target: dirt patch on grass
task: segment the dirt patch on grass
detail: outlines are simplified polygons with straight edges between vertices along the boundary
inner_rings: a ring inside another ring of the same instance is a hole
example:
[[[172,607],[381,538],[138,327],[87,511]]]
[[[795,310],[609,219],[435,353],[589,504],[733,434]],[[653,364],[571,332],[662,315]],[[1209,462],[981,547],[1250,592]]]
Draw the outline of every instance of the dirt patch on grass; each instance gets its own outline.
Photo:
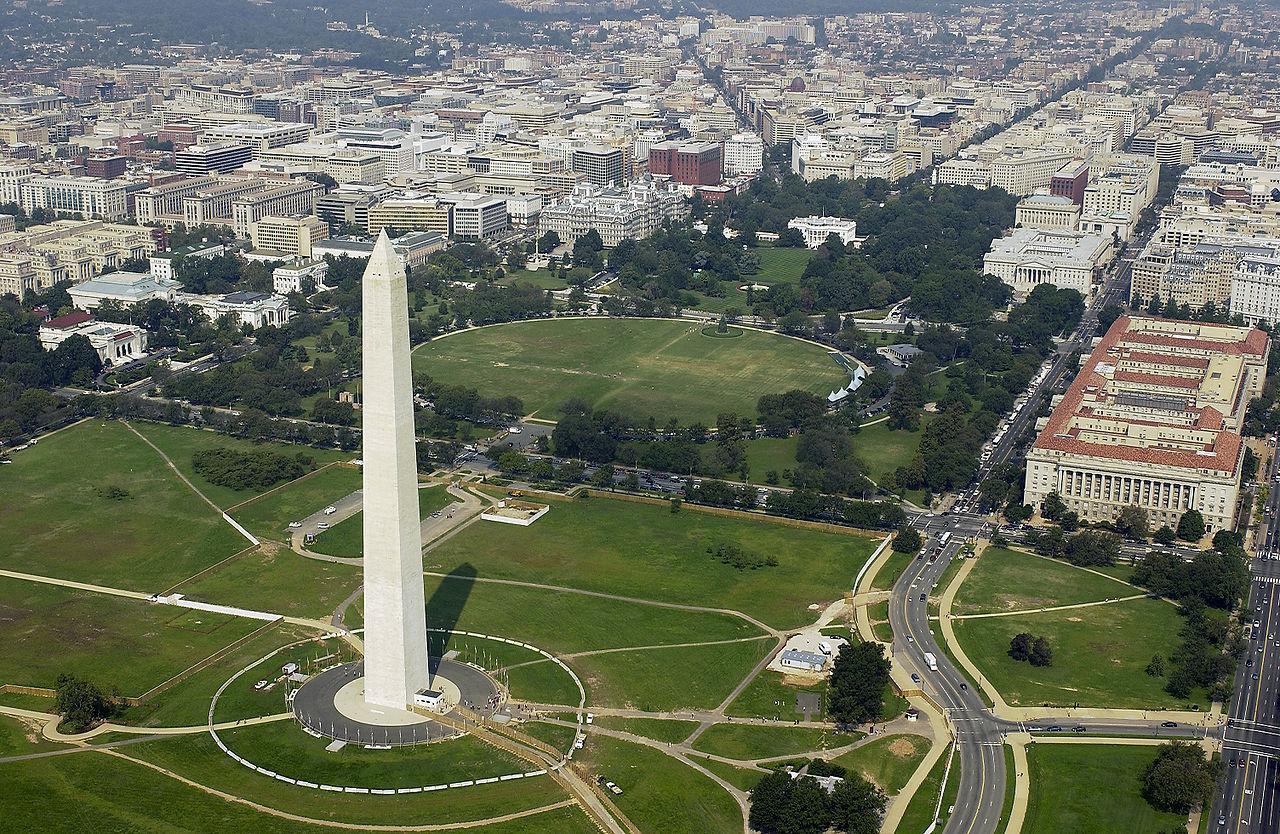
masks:
[[[915,743],[907,738],[898,738],[891,742],[888,747],[888,751],[897,758],[907,758],[915,754],[916,747]]]

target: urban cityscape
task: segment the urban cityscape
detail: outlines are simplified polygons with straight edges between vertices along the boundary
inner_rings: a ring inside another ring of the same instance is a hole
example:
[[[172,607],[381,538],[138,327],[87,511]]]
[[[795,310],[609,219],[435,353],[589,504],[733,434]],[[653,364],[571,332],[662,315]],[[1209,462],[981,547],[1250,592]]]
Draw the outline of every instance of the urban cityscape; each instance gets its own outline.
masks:
[[[297,0],[9,0],[0,9],[0,656],[0,830],[51,832],[474,831],[511,834],[1280,834],[1280,7],[1262,0],[1100,0],[1025,5],[806,0],[781,8],[746,0],[404,0],[320,6]]]

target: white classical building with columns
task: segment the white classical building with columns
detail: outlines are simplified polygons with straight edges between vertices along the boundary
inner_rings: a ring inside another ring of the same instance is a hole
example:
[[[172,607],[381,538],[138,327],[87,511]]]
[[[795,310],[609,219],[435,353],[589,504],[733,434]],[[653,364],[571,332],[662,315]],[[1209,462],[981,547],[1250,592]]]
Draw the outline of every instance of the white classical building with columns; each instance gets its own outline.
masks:
[[[1127,505],[1144,509],[1152,530],[1164,525],[1175,528],[1183,513],[1194,508],[1203,515],[1208,532],[1233,528],[1245,445],[1240,432],[1248,402],[1260,395],[1265,378],[1269,341],[1266,333],[1255,328],[1122,315],[1109,329],[1041,429],[1026,457],[1025,502],[1037,506],[1051,493],[1055,493],[1086,522],[1113,521]]]

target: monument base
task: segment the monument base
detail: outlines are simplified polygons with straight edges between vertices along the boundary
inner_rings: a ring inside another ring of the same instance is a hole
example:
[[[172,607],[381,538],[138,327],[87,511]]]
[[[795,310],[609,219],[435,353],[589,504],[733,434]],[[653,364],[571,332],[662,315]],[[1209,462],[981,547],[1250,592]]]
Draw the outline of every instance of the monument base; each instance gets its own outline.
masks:
[[[365,703],[364,697],[363,660],[325,670],[306,681],[295,693],[292,704],[294,716],[307,730],[325,737],[373,747],[392,747],[434,742],[460,735],[458,730],[410,708],[398,709]],[[455,713],[461,705],[471,713],[488,716],[500,706],[501,692],[497,684],[486,674],[475,667],[453,660],[441,659],[431,672],[432,707],[425,711],[443,715]]]

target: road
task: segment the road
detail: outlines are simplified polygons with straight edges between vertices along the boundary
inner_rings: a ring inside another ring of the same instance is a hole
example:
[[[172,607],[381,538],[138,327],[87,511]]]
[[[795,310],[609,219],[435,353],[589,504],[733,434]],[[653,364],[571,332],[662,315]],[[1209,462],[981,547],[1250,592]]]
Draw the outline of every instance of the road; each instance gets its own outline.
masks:
[[[1031,731],[1054,732],[1075,730],[1121,735],[1156,735],[1161,732],[1191,734],[1186,727],[1165,728],[1160,720],[1090,719],[1087,728],[1074,718],[1050,716],[1027,724],[999,719],[987,707],[970,682],[939,647],[929,623],[928,601],[930,594],[968,537],[981,537],[987,530],[985,519],[973,512],[978,504],[976,486],[963,491],[950,511],[940,514],[926,513],[915,516],[913,525],[927,534],[924,550],[896,582],[889,599],[889,620],[894,633],[892,654],[931,699],[945,711],[958,743],[951,777],[959,780],[954,807],[941,809],[946,819],[943,834],[994,834],[999,826],[1007,782],[1002,739],[1007,732]],[[1007,417],[1004,430],[985,452],[977,477],[977,482],[1014,455],[1028,427],[1034,424],[1047,397],[1065,385],[1073,356],[1090,348],[1097,328],[1099,311],[1108,304],[1125,300],[1133,256],[1127,253],[1118,261],[1070,336],[1061,342],[1021,404]],[[1141,251],[1144,241],[1136,241],[1130,252]],[[932,655],[936,669],[931,669],[925,653]]]
[[[1259,526],[1255,559],[1250,563],[1253,576],[1248,603],[1254,621],[1235,675],[1231,707],[1223,741],[1222,760],[1224,767],[1210,812],[1209,831],[1218,834],[1275,834],[1280,831],[1280,674],[1280,525],[1276,521],[1280,506],[1280,484],[1276,480],[1280,469],[1273,453],[1266,475],[1273,488],[1267,502],[1263,524]]]

